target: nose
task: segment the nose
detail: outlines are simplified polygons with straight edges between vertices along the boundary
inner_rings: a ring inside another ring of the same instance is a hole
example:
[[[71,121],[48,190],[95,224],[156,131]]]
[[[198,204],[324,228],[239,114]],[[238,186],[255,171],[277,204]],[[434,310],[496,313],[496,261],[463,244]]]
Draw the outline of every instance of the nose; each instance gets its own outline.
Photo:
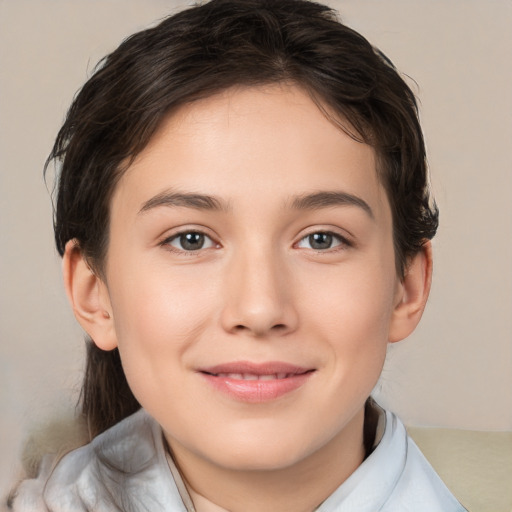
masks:
[[[221,320],[223,328],[229,333],[243,333],[255,337],[262,337],[288,334],[297,328],[298,318],[293,299],[293,287],[291,273],[284,263],[271,250],[260,251],[238,255],[230,263],[225,282],[225,294]]]

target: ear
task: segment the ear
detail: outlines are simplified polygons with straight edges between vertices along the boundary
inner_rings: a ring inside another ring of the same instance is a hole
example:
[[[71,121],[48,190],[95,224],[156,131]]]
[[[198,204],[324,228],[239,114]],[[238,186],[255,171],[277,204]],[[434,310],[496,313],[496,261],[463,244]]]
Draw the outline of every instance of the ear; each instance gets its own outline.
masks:
[[[82,327],[98,347],[103,350],[108,351],[117,347],[117,339],[114,327],[113,315],[107,286],[104,282],[90,267],[86,261],[77,240],[71,240],[66,243],[63,259],[63,275],[66,292],[76,318]]]
[[[424,245],[421,251],[414,255],[408,263],[403,279],[399,284],[397,292],[395,305],[390,325],[389,338],[390,343],[401,341],[412,333],[418,324],[424,311],[431,287],[433,259],[431,242],[427,241]]]

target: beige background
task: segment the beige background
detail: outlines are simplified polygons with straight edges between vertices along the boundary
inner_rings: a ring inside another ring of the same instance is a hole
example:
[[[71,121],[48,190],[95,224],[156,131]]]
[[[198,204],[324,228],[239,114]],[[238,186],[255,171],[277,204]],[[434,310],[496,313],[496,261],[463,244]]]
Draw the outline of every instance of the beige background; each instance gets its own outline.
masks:
[[[388,54],[400,70],[415,79],[428,147],[434,188],[441,211],[441,227],[435,242],[435,280],[430,303],[420,328],[408,341],[392,347],[377,395],[381,402],[398,412],[407,423],[487,430],[512,430],[512,99],[512,3],[508,0],[333,0],[328,3],[339,9],[344,20]],[[82,336],[67,306],[60,279],[60,262],[53,247],[50,200],[42,176],[42,165],[72,97],[100,57],[114,48],[124,37],[186,4],[161,0],[0,0],[0,449],[0,492],[15,471],[20,442],[29,425],[75,403],[82,364]]]

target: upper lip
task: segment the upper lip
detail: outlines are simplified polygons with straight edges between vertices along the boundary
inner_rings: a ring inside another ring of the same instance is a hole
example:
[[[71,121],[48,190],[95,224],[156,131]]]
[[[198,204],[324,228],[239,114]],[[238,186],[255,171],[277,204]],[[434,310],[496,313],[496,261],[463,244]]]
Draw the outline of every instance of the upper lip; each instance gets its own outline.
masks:
[[[198,371],[204,373],[216,375],[217,374],[250,374],[259,376],[261,375],[284,374],[302,374],[314,370],[314,368],[308,368],[285,362],[273,361],[257,363],[246,361],[235,361],[233,362],[223,363],[212,366],[199,368]]]

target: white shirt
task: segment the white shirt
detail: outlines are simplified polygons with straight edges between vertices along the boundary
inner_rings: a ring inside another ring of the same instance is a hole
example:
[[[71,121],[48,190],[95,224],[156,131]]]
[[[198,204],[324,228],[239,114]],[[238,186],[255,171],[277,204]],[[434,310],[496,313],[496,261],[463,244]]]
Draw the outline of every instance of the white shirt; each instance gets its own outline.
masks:
[[[52,471],[44,467],[37,479],[27,480],[21,484],[14,502],[14,512],[189,512],[193,507],[177,469],[167,458],[160,426],[142,409],[97,437],[89,444],[67,454]],[[317,512],[465,512],[464,508],[456,500],[407,434],[403,425],[394,414],[385,411],[385,426],[381,441],[371,454],[345,482],[317,508]]]

